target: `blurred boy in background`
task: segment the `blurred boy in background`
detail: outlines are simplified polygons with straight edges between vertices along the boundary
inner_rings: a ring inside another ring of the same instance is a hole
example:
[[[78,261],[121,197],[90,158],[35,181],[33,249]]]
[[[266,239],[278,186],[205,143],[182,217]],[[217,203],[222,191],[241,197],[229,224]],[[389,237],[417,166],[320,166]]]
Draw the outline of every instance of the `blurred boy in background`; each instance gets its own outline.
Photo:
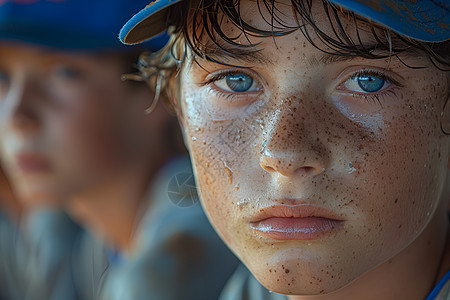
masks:
[[[27,208],[42,206],[62,208],[100,240],[106,249],[110,266],[105,270],[97,269],[104,263],[96,261],[94,242],[78,242],[70,256],[75,290],[78,298],[131,299],[215,299],[237,263],[234,256],[225,247],[210,226],[191,189],[187,188],[185,194],[177,190],[179,199],[190,197],[193,205],[187,208],[174,205],[168,197],[168,183],[179,174],[191,174],[190,164],[187,158],[177,156],[181,151],[174,139],[174,122],[160,103],[150,116],[144,113],[156,95],[143,83],[123,82],[120,77],[131,70],[143,48],[124,51],[115,34],[123,22],[135,10],[146,5],[146,1],[106,1],[69,0],[61,2],[37,1],[28,5],[6,1],[0,7],[0,130],[0,157],[14,190]],[[151,51],[159,49],[165,37],[143,46]],[[95,283],[97,276],[101,276],[99,289]],[[86,281],[92,288],[86,288]]]

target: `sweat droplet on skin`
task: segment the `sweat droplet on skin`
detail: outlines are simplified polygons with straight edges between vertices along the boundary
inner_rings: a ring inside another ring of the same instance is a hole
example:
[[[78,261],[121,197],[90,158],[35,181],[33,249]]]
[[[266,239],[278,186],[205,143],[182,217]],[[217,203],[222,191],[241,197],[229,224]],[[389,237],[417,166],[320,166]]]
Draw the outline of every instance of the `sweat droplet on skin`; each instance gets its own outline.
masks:
[[[345,170],[350,174],[356,171],[356,167],[355,169],[352,163],[353,162],[349,162],[348,164],[348,168]]]
[[[264,152],[264,148],[266,147],[267,140],[264,140],[261,147],[260,153],[262,154]]]
[[[232,184],[233,177],[233,173],[231,169],[227,166],[226,162],[222,162],[224,163],[226,174],[227,172],[228,180],[229,184]]]
[[[243,207],[249,203],[249,199],[243,199],[239,201],[238,200],[237,205],[240,211],[242,211]]]

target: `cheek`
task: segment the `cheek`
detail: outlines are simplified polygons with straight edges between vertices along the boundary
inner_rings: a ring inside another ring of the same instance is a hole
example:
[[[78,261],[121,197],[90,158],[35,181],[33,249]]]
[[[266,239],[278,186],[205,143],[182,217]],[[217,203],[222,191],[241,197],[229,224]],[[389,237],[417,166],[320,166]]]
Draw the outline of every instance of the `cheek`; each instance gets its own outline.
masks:
[[[91,94],[68,105],[55,116],[51,120],[48,125],[50,134],[49,134],[55,143],[56,152],[54,153],[60,166],[67,172],[75,174],[77,170],[81,173],[89,174],[104,173],[114,165],[118,164],[124,155],[124,142],[120,124],[120,115],[116,113],[117,108],[114,106],[117,101],[111,93],[106,93],[101,95],[95,94]]]
[[[242,233],[234,227],[239,217],[236,210],[242,192],[242,188],[239,178],[240,169],[244,167],[240,163],[243,156],[247,155],[248,144],[240,145],[241,142],[248,141],[247,133],[235,121],[225,120],[215,121],[215,117],[202,106],[203,96],[185,91],[183,104],[183,118],[185,127],[186,139],[189,148],[198,187],[205,210],[217,231],[229,245],[241,238],[235,239]]]
[[[429,104],[437,101],[426,97],[418,99],[412,95],[407,96],[401,95],[403,107],[388,107],[382,121],[370,137],[370,143],[365,143],[363,148],[357,141],[353,144],[355,156],[351,157],[355,184],[346,186],[351,187],[347,193],[351,205],[359,206],[356,220],[364,221],[363,229],[361,233],[372,239],[372,243],[378,245],[385,253],[400,250],[405,247],[418,236],[427,225],[432,216],[441,196],[446,171],[443,159],[443,145],[440,141],[440,133],[437,110]]]

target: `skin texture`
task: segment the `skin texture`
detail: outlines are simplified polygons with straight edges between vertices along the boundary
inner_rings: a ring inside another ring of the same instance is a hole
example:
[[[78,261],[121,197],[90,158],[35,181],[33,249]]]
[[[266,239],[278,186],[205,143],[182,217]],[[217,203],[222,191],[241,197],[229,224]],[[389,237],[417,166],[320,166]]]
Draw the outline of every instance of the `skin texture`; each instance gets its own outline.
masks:
[[[388,59],[370,60],[360,58],[334,62],[320,57],[324,54],[312,46],[300,31],[285,36],[273,38],[241,37],[237,43],[248,44],[247,38],[261,49],[258,55],[245,60],[220,56],[215,57],[226,63],[238,65],[246,68],[229,67],[197,58],[200,65],[186,63],[181,72],[181,121],[185,131],[185,139],[190,152],[204,207],[213,225],[227,244],[265,287],[276,292],[291,295],[323,295],[313,299],[423,299],[432,288],[438,274],[449,269],[441,263],[448,231],[450,137],[443,134],[440,125],[449,123],[441,117],[442,108],[449,97],[449,80],[447,74],[436,69],[418,54],[403,58],[411,65],[427,64],[425,69],[411,69],[393,58],[387,71]],[[277,240],[252,229],[251,222],[260,211],[269,206],[307,205],[328,210],[341,225],[313,240]],[[352,75],[361,70],[383,74],[390,80],[374,96],[355,88],[351,81]],[[230,74],[217,78],[217,73],[250,75],[254,81],[251,88],[244,92],[232,92],[224,79]],[[269,29],[251,1],[242,1],[243,19],[259,28]],[[232,24],[223,21],[223,30],[236,36],[238,31]],[[288,7],[280,6],[288,23],[296,23]],[[362,33],[362,40],[371,40],[367,34]],[[324,12],[318,11],[315,15],[320,20]]]
[[[136,215],[152,175],[171,153],[166,147],[164,130],[171,119],[160,105],[151,117],[143,113],[153,98],[153,93],[143,83],[139,87],[121,81],[120,76],[129,69],[117,54],[80,53],[62,52],[19,43],[3,43],[0,47],[0,121],[1,128],[0,155],[7,174],[16,193],[27,208],[47,206],[68,209],[74,218],[117,247],[127,247],[136,221]]]

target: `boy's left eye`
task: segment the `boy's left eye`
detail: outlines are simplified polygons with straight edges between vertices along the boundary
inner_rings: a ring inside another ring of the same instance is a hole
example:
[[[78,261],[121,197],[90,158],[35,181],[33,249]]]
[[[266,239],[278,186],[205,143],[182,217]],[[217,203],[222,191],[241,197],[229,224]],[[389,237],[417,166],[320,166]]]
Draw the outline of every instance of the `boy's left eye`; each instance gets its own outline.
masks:
[[[62,66],[57,66],[53,71],[54,75],[60,78],[68,79],[69,80],[73,80],[80,79],[83,75],[83,71],[75,67],[71,66],[70,66],[60,65]]]
[[[248,75],[243,73],[234,73],[236,74],[220,75],[220,77],[214,80],[214,84],[221,89],[227,92],[238,93],[253,92],[258,90],[258,82]]]
[[[356,74],[343,83],[347,90],[362,93],[375,93],[380,91],[386,88],[390,85],[390,81],[387,78],[380,74],[374,73],[369,73],[363,72],[365,73]]]

